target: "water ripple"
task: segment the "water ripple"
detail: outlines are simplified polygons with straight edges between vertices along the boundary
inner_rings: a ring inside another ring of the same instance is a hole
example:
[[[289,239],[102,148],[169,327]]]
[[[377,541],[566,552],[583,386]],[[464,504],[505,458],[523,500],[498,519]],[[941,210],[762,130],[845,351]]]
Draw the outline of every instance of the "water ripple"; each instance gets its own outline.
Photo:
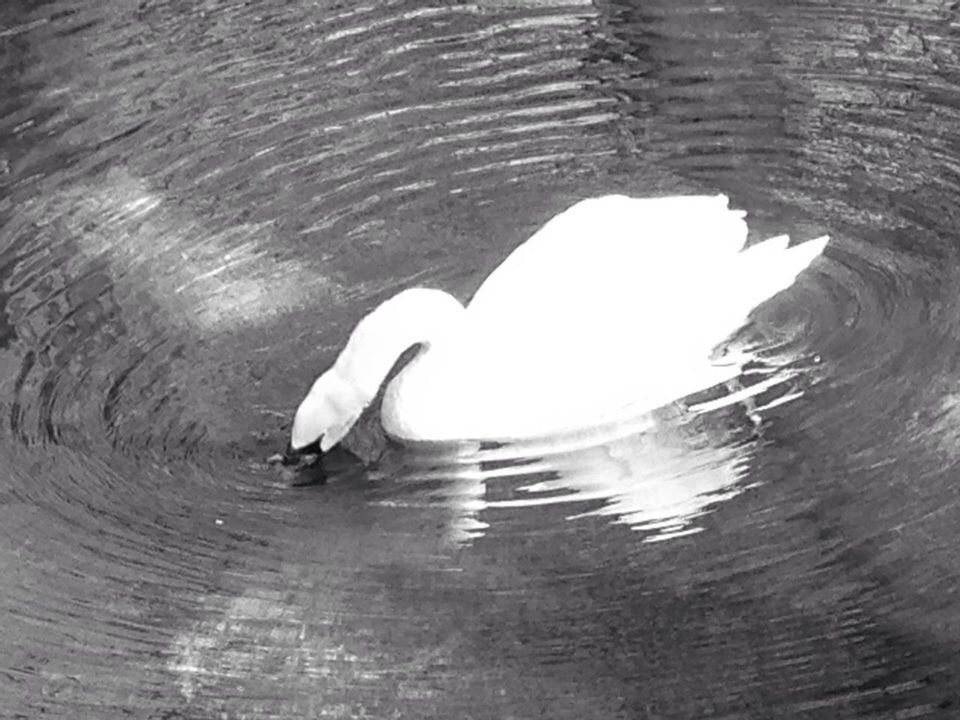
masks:
[[[960,636],[952,592],[960,573],[955,554],[958,337],[957,191],[959,187],[956,10],[937,2],[901,5],[801,2],[786,5],[492,0],[464,3],[106,2],[53,1],[0,8],[1,66],[8,84],[0,109],[0,559],[5,626],[0,683],[8,714],[115,717],[493,716],[610,717],[656,714],[801,717],[816,714],[934,716],[955,701],[958,678],[949,643]],[[756,310],[749,325],[718,352],[759,351],[737,386],[718,388],[617,428],[511,446],[393,448],[372,471],[341,457],[325,487],[293,488],[262,461],[285,444],[291,408],[361,315],[396,290],[414,284],[439,285],[465,300],[492,268],[547,218],[579,198],[613,191],[639,195],[723,191],[750,213],[751,241],[786,231],[798,239],[831,234],[827,253],[790,290]]]

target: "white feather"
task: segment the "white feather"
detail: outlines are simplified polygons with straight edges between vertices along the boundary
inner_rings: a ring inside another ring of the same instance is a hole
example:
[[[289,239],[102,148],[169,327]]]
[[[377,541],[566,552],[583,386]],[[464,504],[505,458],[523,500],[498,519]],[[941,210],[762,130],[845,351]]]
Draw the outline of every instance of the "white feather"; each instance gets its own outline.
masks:
[[[610,196],[582,201],[555,217],[516,250],[487,278],[465,310],[452,297],[438,290],[405,290],[361,320],[332,370],[347,383],[332,405],[344,405],[343,417],[354,417],[371,401],[396,358],[409,346],[423,342],[426,348],[392,380],[383,398],[382,421],[387,433],[402,440],[505,439],[527,438],[588,427],[640,414],[737,376],[741,364],[716,365],[709,360],[712,349],[740,327],[754,307],[792,284],[798,274],[824,250],[826,236],[789,249],[787,236],[776,237],[743,251],[747,230],[743,212],[729,210],[726,195],[644,199]],[[344,425],[333,418],[314,423],[317,412],[329,413],[331,398],[309,394],[299,408],[293,434],[304,445],[309,434]],[[330,386],[320,378],[315,387]]]

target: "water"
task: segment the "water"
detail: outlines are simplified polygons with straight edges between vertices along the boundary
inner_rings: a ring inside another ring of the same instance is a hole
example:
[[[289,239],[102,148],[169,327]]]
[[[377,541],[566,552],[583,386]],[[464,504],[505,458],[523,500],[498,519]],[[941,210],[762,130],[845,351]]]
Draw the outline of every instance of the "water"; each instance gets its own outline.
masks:
[[[939,3],[756,4],[506,1],[451,3],[32,2],[19,0],[0,9],[4,90],[0,114],[0,609],[0,713],[3,717],[282,718],[300,717],[839,718],[953,717],[960,699],[956,459],[958,431],[957,217],[960,108],[957,10]],[[757,311],[752,328],[797,375],[769,392],[759,424],[738,404],[698,415],[667,408],[656,427],[588,448],[510,456],[493,447],[459,465],[442,454],[392,454],[369,472],[342,458],[329,484],[295,489],[263,458],[284,446],[291,409],[363,312],[401,287],[430,283],[465,299],[507,252],[556,212],[586,195],[723,191],[749,213],[752,236],[832,234],[826,257],[790,291]]]

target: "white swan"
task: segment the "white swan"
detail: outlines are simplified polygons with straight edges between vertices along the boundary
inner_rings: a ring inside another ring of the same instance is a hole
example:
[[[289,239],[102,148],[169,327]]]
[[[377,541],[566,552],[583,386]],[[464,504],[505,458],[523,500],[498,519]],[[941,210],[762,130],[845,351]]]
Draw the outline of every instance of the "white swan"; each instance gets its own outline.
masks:
[[[380,305],[359,322],[336,361],[315,382],[297,410],[291,433],[292,451],[317,443],[324,452],[340,441],[374,398],[400,355],[414,344],[423,347],[386,387],[380,417],[386,433],[399,440],[521,439],[590,427],[639,414],[738,376],[746,357],[720,366],[710,361],[711,350],[744,324],[754,306],[789,286],[827,244],[826,236],[788,249],[788,236],[777,237],[743,250],[747,229],[743,212],[730,210],[726,195],[637,199],[614,195],[582,201],[552,219],[516,250],[486,279],[466,308],[444,291],[419,288],[405,290]]]

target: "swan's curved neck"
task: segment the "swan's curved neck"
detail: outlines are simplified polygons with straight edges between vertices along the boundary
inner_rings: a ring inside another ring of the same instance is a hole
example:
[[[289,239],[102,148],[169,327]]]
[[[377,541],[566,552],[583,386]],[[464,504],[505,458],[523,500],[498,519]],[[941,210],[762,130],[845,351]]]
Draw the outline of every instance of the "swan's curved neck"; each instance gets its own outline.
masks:
[[[381,385],[400,356],[413,345],[422,344],[428,346],[450,333],[461,320],[465,309],[454,297],[440,290],[420,288],[412,288],[401,292],[381,304],[362,319],[351,334],[346,345],[335,362],[333,370],[352,386],[363,403],[367,404],[375,398]]]

